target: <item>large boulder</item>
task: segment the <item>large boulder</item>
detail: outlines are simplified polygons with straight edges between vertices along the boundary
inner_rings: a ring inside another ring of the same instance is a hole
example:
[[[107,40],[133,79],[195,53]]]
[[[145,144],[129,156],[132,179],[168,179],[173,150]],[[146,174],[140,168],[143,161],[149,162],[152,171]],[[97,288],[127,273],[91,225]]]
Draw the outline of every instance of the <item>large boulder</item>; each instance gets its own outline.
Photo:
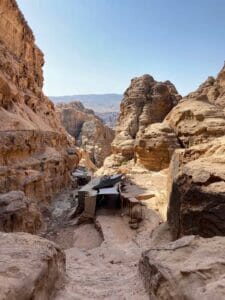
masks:
[[[148,251],[144,252],[139,264],[139,268],[145,284],[146,289],[149,293],[150,299],[156,300],[183,300],[216,299],[221,300],[225,298],[225,280],[224,276],[225,272],[225,239],[221,237],[207,238],[203,238],[196,236],[187,236],[172,242],[159,245],[154,244]]]
[[[174,240],[180,236],[193,234],[200,235],[204,237],[211,237],[217,235],[225,236],[225,221],[224,223],[225,210],[225,138],[221,137],[211,142],[192,147],[185,150],[176,150],[172,159],[170,167],[170,172],[168,184],[169,194],[168,215],[168,220]]]
[[[31,198],[26,197],[22,191],[12,191],[5,194],[0,194],[0,231],[10,232],[17,231],[23,231],[31,233],[35,233],[42,225],[41,214],[39,209],[35,202],[30,199]]]
[[[65,255],[56,244],[39,237],[25,233],[0,233],[0,271],[0,300],[23,300],[27,299],[42,300],[48,300],[54,292],[54,289],[63,282],[65,269]]]
[[[161,123],[155,123],[147,126],[143,131],[139,133],[138,137],[135,143],[135,152],[138,165],[139,164],[150,170],[157,171],[161,170],[168,167],[173,153],[175,149],[180,147],[180,145],[173,130],[171,128],[166,122]]]

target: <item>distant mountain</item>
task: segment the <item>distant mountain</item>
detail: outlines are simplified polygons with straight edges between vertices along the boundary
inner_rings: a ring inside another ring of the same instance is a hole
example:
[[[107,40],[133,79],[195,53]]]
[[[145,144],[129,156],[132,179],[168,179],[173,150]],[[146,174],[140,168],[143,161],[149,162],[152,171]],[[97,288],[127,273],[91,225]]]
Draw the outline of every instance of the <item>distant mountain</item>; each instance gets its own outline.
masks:
[[[86,107],[92,109],[97,113],[101,113],[118,112],[119,110],[120,103],[124,95],[120,94],[89,94],[85,95],[83,94],[81,95],[61,96],[50,96],[49,98],[55,103],[67,103],[73,101],[81,101],[84,105]]]
[[[102,112],[97,112],[96,115],[101,118],[106,125],[111,128],[114,128],[116,124],[119,114],[119,112],[106,112],[100,113]]]

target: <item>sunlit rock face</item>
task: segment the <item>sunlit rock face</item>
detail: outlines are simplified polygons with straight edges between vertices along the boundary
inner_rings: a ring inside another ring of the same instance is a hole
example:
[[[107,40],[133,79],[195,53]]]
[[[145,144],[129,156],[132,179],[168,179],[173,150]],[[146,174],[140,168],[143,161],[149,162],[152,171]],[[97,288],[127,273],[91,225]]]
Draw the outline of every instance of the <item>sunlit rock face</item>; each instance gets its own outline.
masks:
[[[85,150],[89,155],[91,160],[97,167],[101,167],[106,157],[111,154],[111,144],[113,140],[114,136],[114,131],[102,122],[100,118],[95,115],[94,111],[89,109],[85,108],[81,102],[77,101],[72,102],[67,104],[59,104],[57,107],[62,123],[65,128],[70,134],[76,138],[77,144]]]
[[[224,218],[225,210],[225,173],[224,169],[225,161],[225,119],[224,104],[225,99],[224,78],[225,70],[224,67],[215,79],[211,77],[194,92],[185,97],[169,114],[166,119],[175,132],[184,150],[176,150],[172,159],[170,166],[170,173],[168,181],[169,194],[168,219],[174,239],[184,235],[193,234],[200,235],[204,237],[210,237],[218,235],[225,236],[225,230]]]
[[[141,165],[150,170],[159,170],[168,167],[170,159],[174,149],[178,147],[178,142],[173,131],[167,123],[161,124],[166,116],[181,98],[175,87],[170,81],[162,82],[157,82],[151,75],[143,75],[143,76],[132,79],[129,87],[125,92],[120,108],[120,112],[115,132],[115,137],[112,143],[112,156],[106,160],[104,168],[108,168],[109,160],[111,168],[117,169],[121,164],[125,164],[133,158],[135,163]]]
[[[13,190],[19,190],[24,191],[26,195],[38,201],[50,200],[55,193],[66,186],[70,184],[70,177],[69,173],[77,164],[79,160],[79,152],[74,148],[74,141],[67,134],[60,124],[53,103],[42,93],[43,81],[43,76],[42,67],[44,63],[43,55],[39,48],[35,45],[35,40],[32,32],[14,0],[2,0],[0,3],[0,11],[1,15],[0,20],[0,193],[7,193]]]

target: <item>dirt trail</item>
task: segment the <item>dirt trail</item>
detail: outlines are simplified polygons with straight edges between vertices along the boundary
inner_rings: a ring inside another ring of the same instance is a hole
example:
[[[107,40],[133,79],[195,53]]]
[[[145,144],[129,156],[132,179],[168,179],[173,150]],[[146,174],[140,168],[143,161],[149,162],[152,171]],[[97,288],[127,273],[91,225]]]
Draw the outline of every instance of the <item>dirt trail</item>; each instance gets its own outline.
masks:
[[[129,228],[129,218],[121,214],[120,210],[114,211],[107,209],[97,210],[96,223],[77,226],[67,217],[71,211],[76,205],[75,192],[68,191],[58,196],[52,204],[52,206],[46,214],[46,218],[48,226],[41,235],[56,242],[65,250],[66,256],[66,275],[64,287],[57,291],[54,300],[88,300],[93,299],[128,300],[141,300],[150,299],[146,293],[138,271],[138,263],[142,252],[149,248],[150,238],[151,231],[162,221],[157,213],[150,209],[147,205],[143,207],[144,220],[136,231]],[[136,186],[134,177],[133,181],[132,189],[136,190],[142,188],[140,181]]]
[[[66,250],[67,266],[67,275],[65,288],[58,292],[55,299],[59,300],[68,299],[126,299],[148,299],[148,296],[145,292],[142,281],[138,273],[138,261],[140,257],[142,249],[135,241],[136,232],[131,230],[127,223],[127,219],[119,216],[121,215],[98,215],[97,220],[101,227],[105,238],[101,245],[92,249],[84,249],[84,244],[74,242],[74,247]],[[79,230],[83,232],[83,225],[76,229],[78,235]],[[90,244],[87,246],[90,248]]]

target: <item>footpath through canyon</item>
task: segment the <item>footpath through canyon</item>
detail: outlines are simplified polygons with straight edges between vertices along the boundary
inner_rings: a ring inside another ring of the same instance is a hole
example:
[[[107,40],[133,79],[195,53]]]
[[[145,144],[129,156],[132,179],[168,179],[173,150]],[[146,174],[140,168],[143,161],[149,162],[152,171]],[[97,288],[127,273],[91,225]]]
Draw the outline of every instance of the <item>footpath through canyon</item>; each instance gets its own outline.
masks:
[[[225,66],[216,78],[210,77],[194,92],[182,98],[171,81],[159,82],[148,74],[132,79],[121,103],[120,112],[115,131],[109,128],[91,111],[78,102],[55,106],[43,93],[43,54],[35,44],[34,36],[15,0],[0,0],[0,246],[0,300],[97,299],[152,299],[173,300],[225,299],[225,102]],[[116,178],[115,174],[123,174],[120,184],[107,187],[115,192],[118,197],[105,196],[107,189],[99,184]],[[95,212],[87,216],[87,208]]]

